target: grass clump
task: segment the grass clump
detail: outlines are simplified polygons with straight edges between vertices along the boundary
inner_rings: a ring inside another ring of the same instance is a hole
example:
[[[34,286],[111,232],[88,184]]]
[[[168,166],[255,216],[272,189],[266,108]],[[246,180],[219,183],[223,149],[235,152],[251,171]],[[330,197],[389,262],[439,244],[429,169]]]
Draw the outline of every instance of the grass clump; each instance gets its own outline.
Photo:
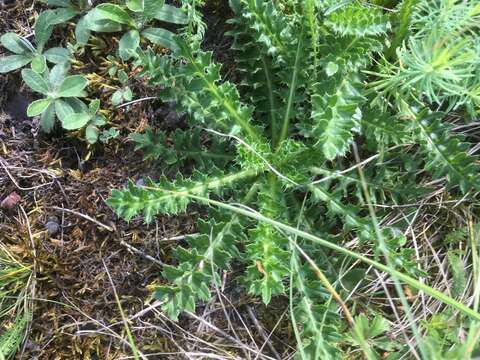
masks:
[[[32,272],[31,267],[26,266],[15,259],[5,246],[1,243],[0,250],[0,319],[2,322],[2,332],[0,336],[0,359],[9,359],[13,357],[19,348],[24,338],[28,325],[31,320],[31,305],[28,299]]]

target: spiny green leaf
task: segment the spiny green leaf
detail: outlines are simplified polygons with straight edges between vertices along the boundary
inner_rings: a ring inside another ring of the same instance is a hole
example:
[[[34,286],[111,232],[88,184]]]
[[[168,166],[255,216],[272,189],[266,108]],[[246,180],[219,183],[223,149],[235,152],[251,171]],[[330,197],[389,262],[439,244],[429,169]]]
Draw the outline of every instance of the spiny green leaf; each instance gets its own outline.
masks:
[[[211,219],[207,222],[200,219],[199,226],[199,235],[188,237],[189,249],[177,247],[175,251],[175,257],[180,263],[179,267],[165,266],[163,274],[172,284],[168,286],[161,286],[156,289],[154,296],[167,302],[164,307],[171,317],[176,318],[181,311],[194,311],[196,302],[201,300],[205,301],[210,298],[210,291],[209,286],[211,282],[219,283],[219,271],[228,269],[233,258],[238,256],[239,252],[236,245],[242,236],[240,224],[235,216],[226,218],[219,213],[211,211]]]
[[[167,134],[161,131],[153,131],[148,128],[144,134],[134,133],[129,136],[135,143],[135,150],[142,150],[144,154],[144,159],[160,159],[159,163],[162,169],[177,168],[183,165],[189,160],[193,160],[197,169],[209,170],[215,166],[220,168],[224,168],[227,162],[233,160],[233,155],[229,155],[228,143],[214,136],[207,149],[202,143],[201,133],[198,128],[188,132],[177,129],[171,136],[172,147],[168,145]]]
[[[327,15],[325,22],[326,25],[341,35],[350,35],[362,37],[369,35],[378,35],[387,32],[391,27],[388,17],[381,9],[369,6],[362,5],[359,3],[352,3],[341,7],[337,10]]]
[[[412,123],[412,129],[421,145],[428,160],[426,167],[427,171],[431,171],[436,177],[441,176],[446,176],[449,185],[452,186],[458,185],[463,193],[480,189],[479,171],[479,167],[476,163],[474,157],[468,155],[469,145],[451,134],[447,126],[441,123],[440,118],[440,114],[429,114],[426,109],[417,115]]]
[[[149,180],[146,186],[135,186],[131,181],[126,189],[122,190],[113,190],[111,195],[107,202],[116,212],[120,216],[128,220],[142,212],[147,222],[151,222],[154,216],[160,213],[167,214],[176,214],[185,211],[191,200],[190,195],[192,194],[206,196],[212,192],[222,192],[225,187],[243,179],[253,176],[257,173],[251,170],[247,170],[228,175],[218,174],[215,176],[207,177],[201,173],[195,172],[191,179],[185,179],[181,177],[172,182],[168,181],[165,177],[161,177],[157,183]]]
[[[348,78],[344,78],[338,85],[335,81],[326,82],[318,85],[318,91],[311,96],[313,110],[312,115],[313,124],[311,129],[306,128],[303,132],[304,134],[318,139],[317,143],[328,160],[332,160],[339,155],[344,155],[352,141],[354,133],[360,131],[360,127],[361,111],[359,106],[362,100],[358,91],[349,80]]]

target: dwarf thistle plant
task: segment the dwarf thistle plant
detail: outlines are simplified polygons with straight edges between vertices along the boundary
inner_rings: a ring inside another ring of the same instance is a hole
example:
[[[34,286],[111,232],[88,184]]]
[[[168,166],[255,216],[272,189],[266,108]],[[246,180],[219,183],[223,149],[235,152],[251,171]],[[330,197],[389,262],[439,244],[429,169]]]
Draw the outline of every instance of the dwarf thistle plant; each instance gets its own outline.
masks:
[[[369,214],[366,203],[413,202],[430,188],[418,179],[438,180],[454,193],[472,194],[479,190],[477,159],[468,153],[470,144],[461,136],[452,132],[443,112],[429,111],[429,97],[416,97],[400,94],[395,107],[388,104],[389,94],[370,90],[385,76],[376,61],[388,52],[393,31],[410,23],[401,20],[404,12],[390,14],[376,5],[357,2],[337,4],[314,1],[231,0],[232,49],[240,82],[236,84],[223,77],[221,65],[195,42],[188,42],[180,36],[173,38],[175,52],[169,55],[156,55],[151,51],[138,51],[136,58],[152,85],[162,87],[161,100],[176,104],[178,111],[188,114],[189,130],[171,133],[151,130],[131,136],[147,159],[159,159],[164,174],[178,173],[172,177],[161,175],[139,186],[132,182],[124,189],[114,189],[108,202],[120,216],[128,220],[142,214],[148,223],[158,214],[174,215],[188,210],[192,202],[214,206],[198,224],[199,236],[190,237],[173,251],[178,265],[165,265],[162,274],[167,283],[157,287],[154,296],[164,301],[164,310],[174,319],[183,311],[195,311],[197,304],[210,298],[212,285],[219,285],[222,273],[230,271],[233,262],[244,264],[244,273],[237,280],[249,294],[258,296],[268,305],[274,296],[289,295],[292,299],[291,318],[302,323],[299,353],[306,359],[339,358],[342,348],[357,344],[370,359],[380,351],[395,351],[399,344],[387,344],[383,333],[389,329],[384,319],[375,316],[370,321],[363,315],[351,320],[352,336],[339,337],[343,326],[336,313],[343,304],[332,304],[326,284],[311,267],[306,255],[313,259],[326,277],[338,288],[339,269],[351,256],[374,266],[477,318],[479,314],[415,280],[416,276],[427,276],[416,265],[402,238],[402,227],[379,225],[374,219],[386,215],[382,207]],[[354,240],[360,248],[373,249],[373,260],[343,249],[343,244]],[[367,157],[380,154],[363,166],[361,177],[356,171],[355,156]],[[358,282],[366,270],[360,266],[341,275]],[[416,84],[406,82],[402,86],[414,93]],[[187,163],[194,170],[181,172]],[[199,146],[197,136],[205,140]]]

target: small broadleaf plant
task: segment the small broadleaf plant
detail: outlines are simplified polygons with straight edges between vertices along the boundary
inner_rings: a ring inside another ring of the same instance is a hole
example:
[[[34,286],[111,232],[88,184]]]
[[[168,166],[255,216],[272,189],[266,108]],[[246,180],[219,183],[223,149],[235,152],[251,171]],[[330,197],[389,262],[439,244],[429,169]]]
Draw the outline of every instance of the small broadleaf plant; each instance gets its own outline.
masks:
[[[41,13],[36,21],[34,35],[35,35],[36,47],[27,39],[11,32],[4,34],[0,37],[0,44],[15,55],[0,57],[0,73],[7,73],[25,66],[31,64],[31,69],[40,74],[46,70],[47,65],[47,61],[56,64],[62,64],[70,62],[71,54],[69,50],[61,47],[54,47],[44,51],[45,46],[51,35],[54,25],[62,23],[76,15],[62,9],[57,10],[47,10]]]
[[[34,101],[28,106],[27,115],[31,117],[36,116],[40,116],[40,125],[43,131],[50,132],[53,128],[57,117],[60,121],[63,128],[67,130],[73,130],[81,128],[87,124],[93,116],[89,111],[87,105],[79,99],[86,96],[85,89],[88,83],[87,79],[81,75],[71,75],[67,76],[67,68],[63,65],[55,65],[50,72],[47,68],[42,75],[30,69],[26,69],[22,70],[22,76],[24,83],[34,91],[44,96],[43,98]]]
[[[119,42],[119,56],[124,60],[128,60],[140,44],[140,38],[142,37],[153,43],[172,50],[176,49],[173,32],[162,28],[146,26],[153,20],[158,20],[163,22],[184,25],[188,23],[188,17],[181,9],[164,3],[164,0],[126,0],[124,5],[119,5],[111,3],[103,3],[88,12],[86,16],[86,25],[91,31],[98,32],[114,32],[123,31],[124,33]]]
[[[122,86],[122,87],[118,89],[113,93],[111,97],[111,101],[113,105],[117,106],[125,102],[131,101],[133,97],[133,93],[131,89],[128,85],[128,76],[126,72],[122,69],[112,74],[109,72],[110,75],[114,75],[116,73],[118,80]]]

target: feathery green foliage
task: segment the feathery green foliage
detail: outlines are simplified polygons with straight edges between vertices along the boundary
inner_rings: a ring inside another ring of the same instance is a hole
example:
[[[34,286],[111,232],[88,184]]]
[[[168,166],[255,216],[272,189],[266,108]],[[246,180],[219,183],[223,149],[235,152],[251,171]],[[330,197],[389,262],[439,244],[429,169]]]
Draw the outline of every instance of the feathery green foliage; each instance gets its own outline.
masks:
[[[31,275],[31,268],[24,265],[14,258],[3,244],[0,244],[0,319],[2,322],[2,332],[0,336],[0,359],[9,359],[13,358],[24,338],[24,335],[28,324],[31,320],[31,310],[28,304],[27,295],[29,279]]]
[[[471,117],[475,117],[479,110],[479,96],[478,77],[480,62],[478,49],[480,44],[478,35],[480,11],[478,5],[473,1],[444,1],[425,0],[417,2],[414,7],[406,6],[405,10],[409,14],[400,14],[410,18],[411,25],[410,36],[402,45],[397,40],[396,57],[392,62],[383,61],[376,75],[380,78],[371,84],[372,88],[382,96],[414,103],[420,106],[430,103],[436,104],[448,110],[464,109]]]

